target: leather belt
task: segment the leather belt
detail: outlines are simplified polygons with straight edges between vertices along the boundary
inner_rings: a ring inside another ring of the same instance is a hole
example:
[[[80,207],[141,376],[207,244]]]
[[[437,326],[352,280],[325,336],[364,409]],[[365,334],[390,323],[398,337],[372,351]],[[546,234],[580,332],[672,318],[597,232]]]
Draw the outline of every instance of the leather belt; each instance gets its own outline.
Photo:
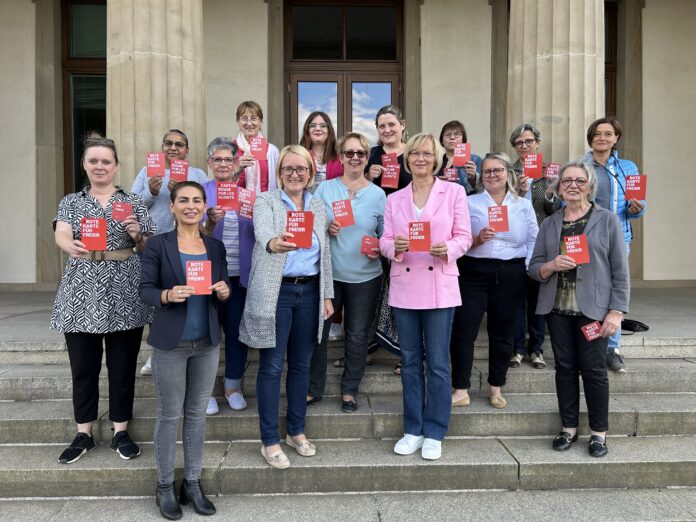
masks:
[[[283,283],[298,284],[305,284],[315,280],[319,278],[319,274],[309,276],[289,277],[283,277],[282,280]]]
[[[127,248],[111,251],[91,251],[86,254],[80,255],[76,257],[98,261],[124,261],[130,258],[135,253],[132,248]]]

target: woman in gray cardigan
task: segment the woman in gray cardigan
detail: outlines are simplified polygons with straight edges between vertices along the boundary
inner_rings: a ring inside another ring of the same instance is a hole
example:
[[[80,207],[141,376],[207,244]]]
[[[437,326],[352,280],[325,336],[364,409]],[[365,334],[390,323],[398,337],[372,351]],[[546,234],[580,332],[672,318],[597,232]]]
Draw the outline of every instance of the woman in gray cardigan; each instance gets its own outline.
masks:
[[[617,216],[593,203],[597,188],[597,180],[593,169],[582,160],[563,165],[553,186],[555,194],[565,202],[564,207],[542,222],[529,268],[530,276],[541,283],[536,313],[546,316],[555,359],[557,395],[563,430],[553,439],[553,448],[558,451],[566,451],[577,438],[579,407],[579,390],[578,375],[582,377],[591,433],[589,449],[590,456],[601,457],[607,454],[606,433],[608,426],[609,391],[605,355],[608,337],[620,329],[623,314],[628,311],[630,284],[623,235]],[[572,245],[584,239],[587,245],[580,249],[589,254],[589,261],[581,261]]]
[[[309,369],[314,346],[321,339],[323,321],[332,315],[333,281],[327,215],[323,202],[313,199],[307,188],[313,184],[315,173],[310,152],[298,145],[290,145],[281,150],[276,177],[280,189],[258,195],[253,212],[255,239],[247,297],[240,327],[240,341],[251,347],[260,349],[256,390],[262,443],[261,453],[271,467],[281,469],[289,467],[291,463],[281,448],[278,423],[280,396],[280,381],[287,349],[287,435],[284,441],[303,457],[315,456],[316,448],[305,436],[306,393],[309,386]],[[311,247],[299,249],[293,241],[294,235],[288,231],[288,212],[299,210],[313,214]]]

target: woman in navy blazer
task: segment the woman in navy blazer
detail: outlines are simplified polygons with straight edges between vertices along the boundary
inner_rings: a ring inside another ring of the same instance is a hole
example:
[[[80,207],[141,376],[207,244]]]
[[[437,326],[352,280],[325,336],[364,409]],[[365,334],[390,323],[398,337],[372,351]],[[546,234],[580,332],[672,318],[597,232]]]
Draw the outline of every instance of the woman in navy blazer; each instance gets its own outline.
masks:
[[[215,514],[216,508],[205,496],[200,485],[203,447],[205,436],[205,411],[213,386],[219,362],[220,329],[218,305],[231,296],[226,268],[226,253],[222,242],[201,234],[199,224],[206,211],[206,198],[204,188],[196,182],[178,183],[170,193],[170,206],[176,221],[176,230],[155,237],[143,254],[140,290],[142,301],[155,307],[154,321],[150,326],[148,342],[153,348],[152,366],[158,397],[158,416],[155,424],[154,441],[158,475],[156,501],[162,515],[169,519],[182,518],[181,504],[192,503],[196,512],[203,515]],[[184,477],[179,500],[176,496],[174,478],[177,426],[183,408],[184,414],[183,436],[184,458]],[[188,284],[187,275],[189,263],[210,263],[212,284],[202,291]]]

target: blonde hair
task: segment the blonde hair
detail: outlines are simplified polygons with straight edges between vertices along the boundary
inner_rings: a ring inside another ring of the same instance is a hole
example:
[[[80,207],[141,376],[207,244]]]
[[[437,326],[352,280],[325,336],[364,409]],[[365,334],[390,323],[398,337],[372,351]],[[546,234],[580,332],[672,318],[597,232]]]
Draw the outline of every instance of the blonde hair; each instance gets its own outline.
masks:
[[[294,144],[285,146],[280,152],[278,163],[276,170],[276,178],[277,186],[282,189],[284,188],[283,180],[281,175],[281,171],[284,159],[287,154],[295,154],[301,156],[307,163],[309,170],[309,178],[306,187],[310,187],[313,185],[315,178],[315,170],[311,155],[307,149],[300,145]]]
[[[513,168],[510,158],[507,154],[500,152],[491,152],[486,154],[482,161],[481,167],[482,171],[482,181],[483,179],[483,166],[487,160],[494,160],[502,163],[507,172],[507,189],[516,199],[518,196],[517,187],[518,189],[518,182],[516,173]]]
[[[409,165],[409,155],[412,150],[417,149],[424,145],[427,142],[432,143],[433,152],[435,156],[435,160],[433,174],[434,176],[442,167],[444,153],[442,147],[432,134],[428,133],[418,133],[409,139],[405,146],[404,153],[404,166],[409,175],[411,172]]]

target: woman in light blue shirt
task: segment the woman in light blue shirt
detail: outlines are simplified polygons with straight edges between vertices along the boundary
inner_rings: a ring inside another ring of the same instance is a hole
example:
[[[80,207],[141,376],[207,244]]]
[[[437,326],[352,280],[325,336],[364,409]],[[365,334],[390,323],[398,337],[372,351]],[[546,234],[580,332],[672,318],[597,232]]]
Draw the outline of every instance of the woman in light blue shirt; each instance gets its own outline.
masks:
[[[363,174],[367,161],[369,145],[365,137],[358,133],[349,133],[342,138],[338,145],[339,158],[343,166],[343,175],[320,185],[315,194],[326,206],[330,222],[329,226],[334,282],[334,310],[344,308],[345,360],[341,384],[342,410],[347,413],[355,412],[358,407],[356,396],[365,370],[368,347],[369,328],[375,312],[376,301],[381,287],[382,271],[378,246],[365,255],[361,251],[361,245],[364,237],[378,238],[382,232],[386,197],[384,191],[367,179]],[[326,346],[330,323],[326,323],[321,342],[316,348],[312,358],[308,402],[317,402],[323,395],[326,378],[327,360]],[[355,224],[342,227],[335,215],[333,206],[338,201],[351,208]]]

